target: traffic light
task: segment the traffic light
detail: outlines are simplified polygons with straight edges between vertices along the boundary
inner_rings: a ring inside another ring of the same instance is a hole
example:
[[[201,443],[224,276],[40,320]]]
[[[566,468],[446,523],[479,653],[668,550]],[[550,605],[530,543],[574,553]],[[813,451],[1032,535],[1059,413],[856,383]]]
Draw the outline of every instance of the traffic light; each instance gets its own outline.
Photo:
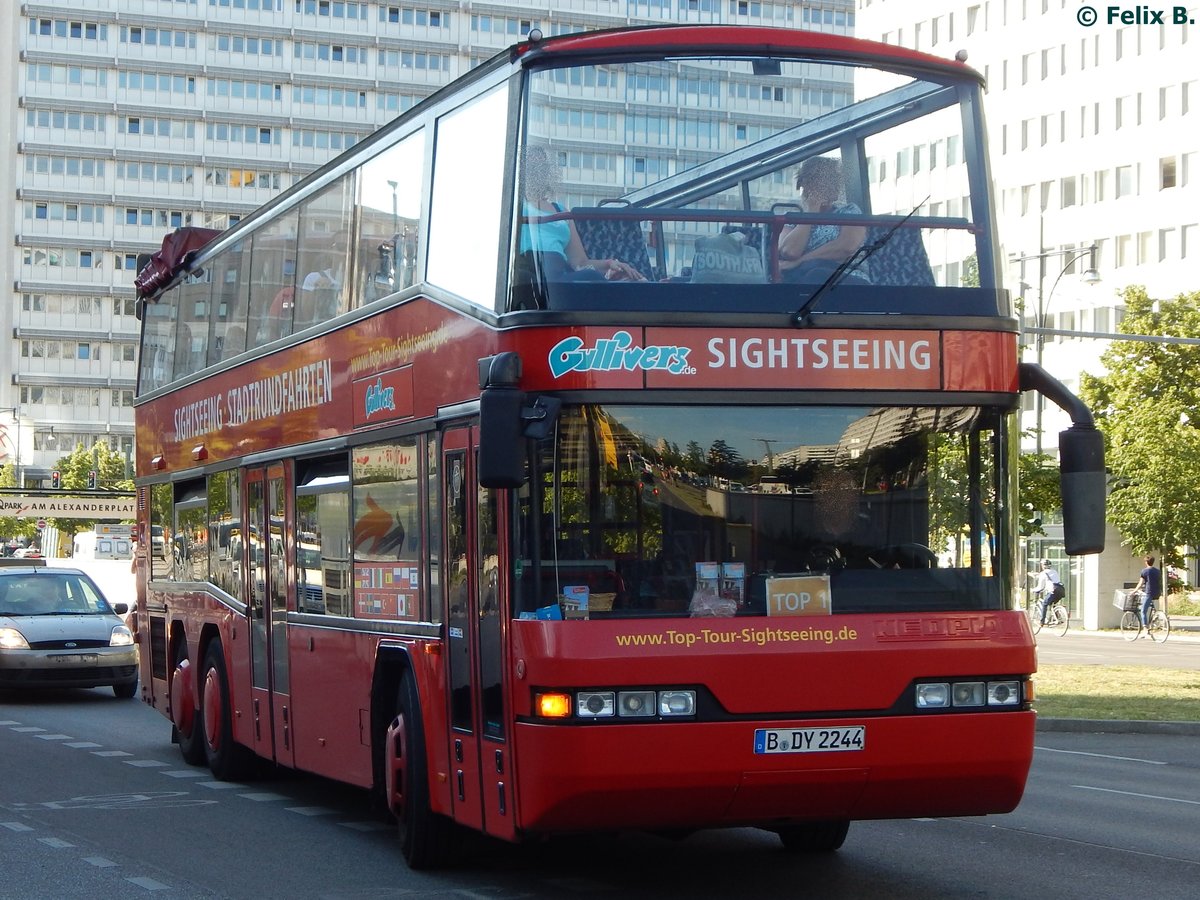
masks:
[[[88,490],[96,490],[98,486],[98,472],[92,469],[88,474]]]
[[[57,469],[51,472],[51,483],[52,489],[57,490],[61,488],[61,474]]]

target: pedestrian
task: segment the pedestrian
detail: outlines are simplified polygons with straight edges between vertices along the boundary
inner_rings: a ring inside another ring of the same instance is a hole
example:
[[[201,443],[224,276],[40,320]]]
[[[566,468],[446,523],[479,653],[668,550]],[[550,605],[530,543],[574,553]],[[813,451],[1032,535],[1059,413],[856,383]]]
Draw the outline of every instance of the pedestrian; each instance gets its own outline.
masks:
[[[1149,610],[1162,594],[1162,579],[1160,570],[1155,565],[1155,557],[1147,554],[1143,559],[1146,567],[1141,570],[1139,580],[1135,589],[1142,592],[1141,620],[1144,627],[1148,627],[1149,621]]]
[[[1064,598],[1065,593],[1059,573],[1053,566],[1049,559],[1042,559],[1040,571],[1030,575],[1036,579],[1035,592],[1041,599],[1041,608],[1040,615],[1041,625],[1045,624],[1047,611],[1052,603]]]

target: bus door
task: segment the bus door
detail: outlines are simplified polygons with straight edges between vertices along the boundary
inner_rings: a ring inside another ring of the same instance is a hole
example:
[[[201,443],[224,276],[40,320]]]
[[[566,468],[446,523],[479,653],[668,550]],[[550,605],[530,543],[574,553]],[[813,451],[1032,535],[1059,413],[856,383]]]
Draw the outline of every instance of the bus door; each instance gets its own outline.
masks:
[[[514,836],[511,777],[506,735],[502,673],[502,609],[500,583],[497,492],[480,488],[475,481],[475,428],[458,427],[447,430],[443,437],[442,486],[445,503],[445,572],[443,578],[447,593],[447,660],[450,691],[450,732],[451,790],[456,820],[499,836]]]
[[[252,690],[251,709],[254,748],[261,756],[289,766],[293,765],[294,754],[290,722],[289,683],[286,624],[287,602],[287,563],[291,529],[286,527],[286,472],[281,464],[267,468],[249,470],[247,474],[247,516],[249,524],[248,612],[251,641]]]

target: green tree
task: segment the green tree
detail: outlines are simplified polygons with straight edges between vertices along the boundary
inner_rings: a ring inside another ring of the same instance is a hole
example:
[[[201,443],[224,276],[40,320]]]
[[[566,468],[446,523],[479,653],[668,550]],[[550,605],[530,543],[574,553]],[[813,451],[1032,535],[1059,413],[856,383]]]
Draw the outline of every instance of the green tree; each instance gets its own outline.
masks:
[[[1046,514],[1061,507],[1060,473],[1054,456],[1046,453],[1021,453],[1018,459],[1018,522],[1020,536],[1026,537],[1045,533],[1042,525]]]
[[[1200,379],[1200,345],[1115,340],[1101,358],[1107,375],[1099,377],[1082,375],[1081,396],[1096,413],[1097,423],[1106,439],[1106,461],[1111,474],[1108,519],[1121,530],[1135,554],[1161,550],[1166,564],[1182,563],[1176,547],[1200,545]],[[1200,291],[1182,294],[1171,300],[1154,301],[1141,286],[1132,286],[1121,292],[1127,312],[1118,329],[1123,334],[1200,339]]]
[[[98,442],[89,449],[78,443],[73,451],[56,462],[55,467],[61,474],[61,487],[64,494],[87,490],[90,471],[97,471],[99,489],[133,491],[133,482],[126,478],[125,459],[104,443]],[[78,533],[93,530],[97,520],[53,518],[49,520],[68,540]]]
[[[36,534],[36,520],[29,517],[0,517],[0,539],[21,538],[32,540]],[[12,488],[16,487],[17,482],[15,464],[0,466],[0,488]]]

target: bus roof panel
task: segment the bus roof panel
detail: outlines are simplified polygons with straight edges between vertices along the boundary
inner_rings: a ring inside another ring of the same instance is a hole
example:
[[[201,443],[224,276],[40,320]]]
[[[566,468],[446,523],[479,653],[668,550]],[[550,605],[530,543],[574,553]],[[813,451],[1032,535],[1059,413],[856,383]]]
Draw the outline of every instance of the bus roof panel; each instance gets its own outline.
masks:
[[[893,45],[821,32],[771,27],[715,25],[686,25],[682,26],[648,26],[639,28],[603,30],[564,35],[516,45],[514,55],[541,62],[548,57],[650,55],[701,55],[741,53],[763,56],[775,54],[808,56],[847,63],[897,69],[958,80],[965,78],[983,82],[981,74],[956,59],[951,60]]]

